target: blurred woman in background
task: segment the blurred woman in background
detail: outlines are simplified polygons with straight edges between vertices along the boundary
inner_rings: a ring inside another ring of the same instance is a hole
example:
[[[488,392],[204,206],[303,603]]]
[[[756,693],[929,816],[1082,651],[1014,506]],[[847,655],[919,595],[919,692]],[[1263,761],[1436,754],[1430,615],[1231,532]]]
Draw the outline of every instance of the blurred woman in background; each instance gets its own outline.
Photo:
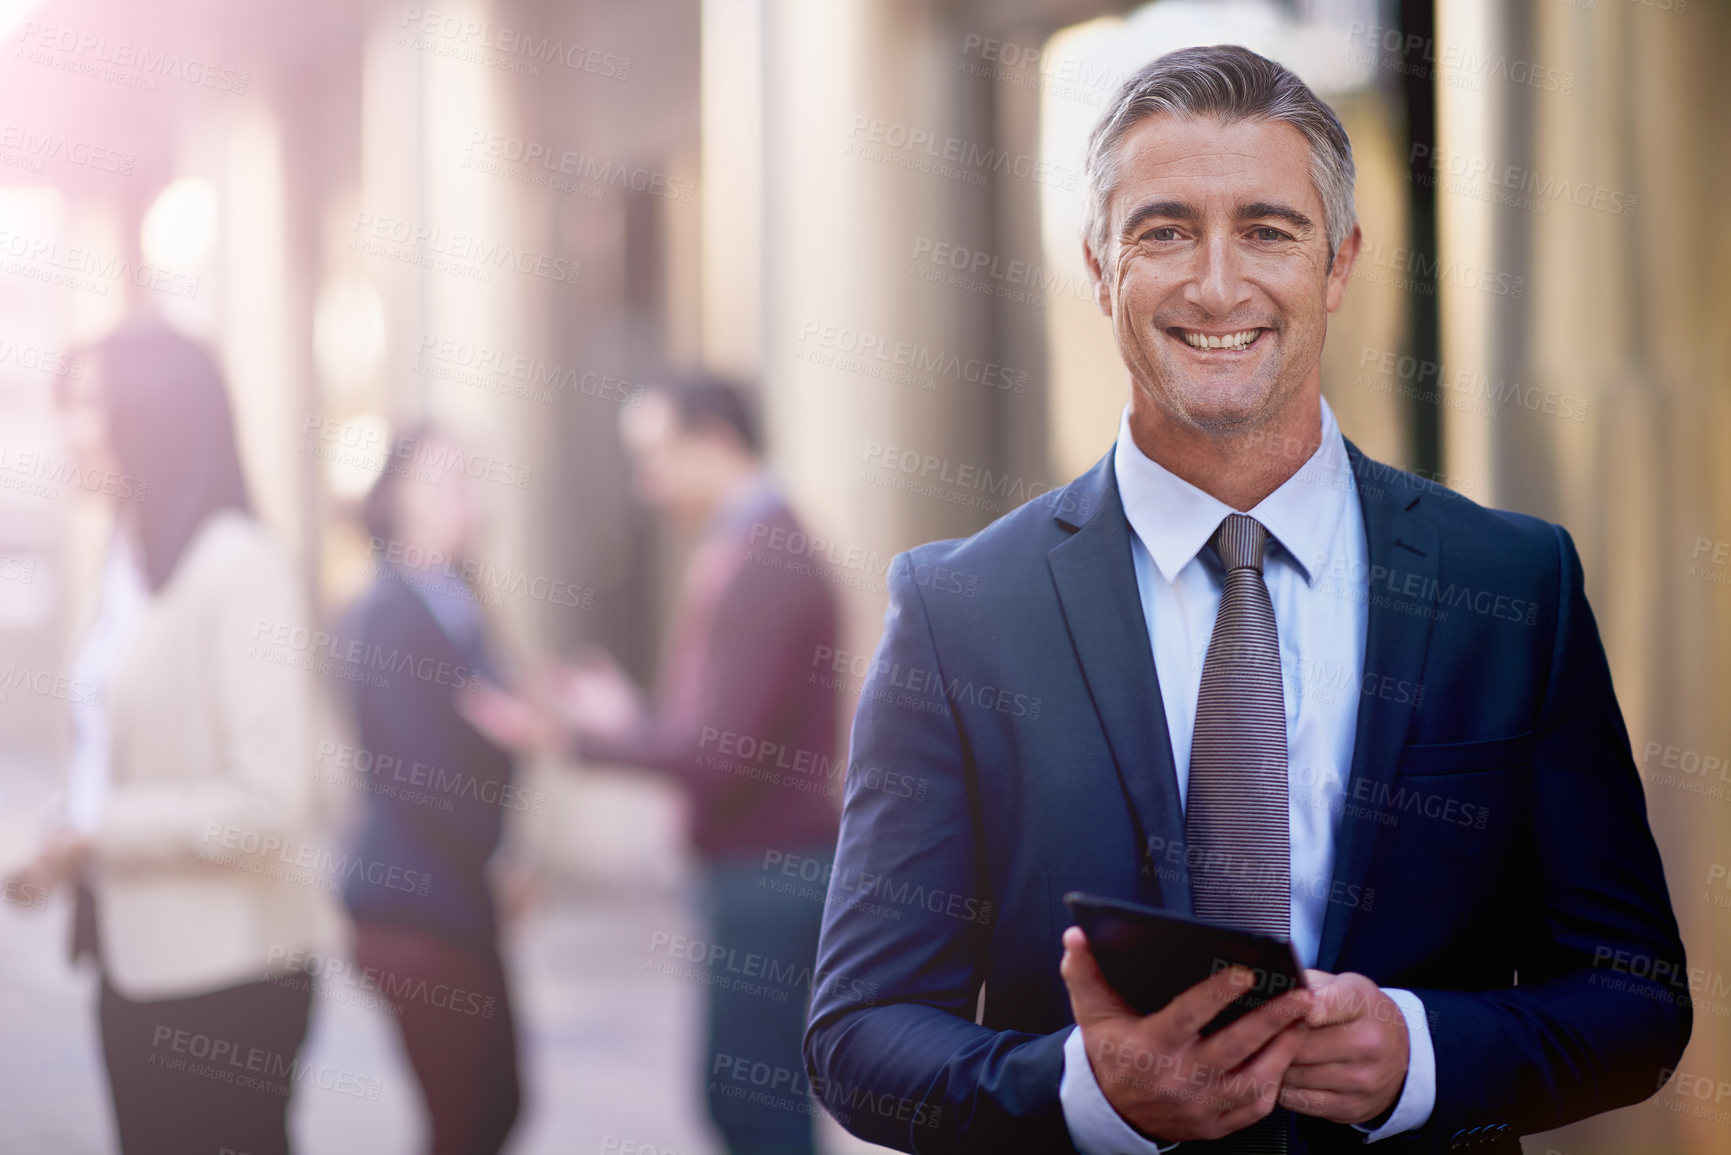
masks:
[[[423,891],[374,886],[355,876],[343,893],[355,925],[355,962],[378,973],[382,991],[393,1002],[405,1051],[420,1083],[431,1120],[433,1155],[490,1155],[500,1149],[517,1116],[520,1100],[513,1015],[498,945],[498,915],[487,867],[501,838],[504,813],[522,799],[512,788],[512,759],[459,716],[455,698],[497,678],[484,614],[465,576],[476,520],[474,497],[462,468],[427,468],[426,462],[462,462],[463,449],[430,429],[418,428],[392,438],[393,453],[362,507],[376,568],[374,583],[351,612],[343,635],[402,672],[355,679],[356,718],[361,747],[394,789],[369,792],[356,857],[398,865],[429,881]]]
[[[127,1154],[232,1150],[258,1155],[287,1152],[286,1113],[312,999],[309,981],[281,982],[284,959],[318,946],[330,905],[313,878],[282,878],[272,848],[305,846],[312,813],[309,675],[285,652],[266,649],[270,636],[290,637],[309,620],[294,568],[251,514],[225,385],[206,351],[164,327],[129,324],[93,349],[89,374],[63,379],[59,399],[67,447],[86,490],[108,494],[115,512],[98,604],[73,661],[74,735],[65,826],[50,837],[22,878],[33,887],[77,884],[73,954],[94,956],[100,974],[99,1025],[121,1149]]]

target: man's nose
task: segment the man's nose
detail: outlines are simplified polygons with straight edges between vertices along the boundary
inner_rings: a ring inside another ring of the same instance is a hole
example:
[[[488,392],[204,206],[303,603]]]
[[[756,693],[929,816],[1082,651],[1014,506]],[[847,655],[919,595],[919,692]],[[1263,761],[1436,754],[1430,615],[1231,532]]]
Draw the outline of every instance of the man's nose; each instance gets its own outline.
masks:
[[[1245,292],[1240,258],[1229,236],[1209,236],[1198,248],[1197,258],[1198,264],[1191,282],[1189,295],[1192,302],[1210,315],[1226,315],[1244,300]]]

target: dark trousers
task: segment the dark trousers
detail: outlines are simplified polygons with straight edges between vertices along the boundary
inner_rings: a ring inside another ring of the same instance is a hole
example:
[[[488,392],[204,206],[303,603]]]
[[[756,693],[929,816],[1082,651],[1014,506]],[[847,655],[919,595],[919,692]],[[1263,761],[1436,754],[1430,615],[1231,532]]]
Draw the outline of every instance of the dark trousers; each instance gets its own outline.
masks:
[[[708,948],[708,1034],[705,1076],[710,1114],[733,1155],[808,1155],[814,1151],[813,1103],[802,1057],[802,1044],[822,916],[824,882],[788,877],[753,861],[711,864],[704,886],[704,905],[712,940]],[[826,844],[789,860],[829,863],[834,847]]]
[[[421,1088],[431,1119],[431,1155],[493,1155],[500,1150],[518,1115],[520,1101],[515,1030],[503,969],[496,951],[483,956],[411,927],[356,921],[356,964],[376,972],[379,989],[396,1011],[401,1040]]]
[[[304,1070],[295,1059],[307,1029],[312,990],[262,981],[183,998],[134,1002],[115,991],[104,976],[97,1010],[120,1143],[124,1155],[225,1155],[286,1155],[289,1149],[286,1122],[288,1099]]]

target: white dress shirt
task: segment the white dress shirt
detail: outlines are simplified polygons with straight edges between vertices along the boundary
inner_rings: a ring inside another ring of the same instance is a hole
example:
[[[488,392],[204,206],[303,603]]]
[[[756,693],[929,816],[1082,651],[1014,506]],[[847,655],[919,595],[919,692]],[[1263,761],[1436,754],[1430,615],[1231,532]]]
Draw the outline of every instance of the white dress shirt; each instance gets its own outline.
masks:
[[[1287,730],[1291,872],[1291,940],[1302,966],[1315,966],[1330,893],[1338,832],[1351,767],[1368,621],[1368,549],[1360,504],[1342,436],[1329,405],[1321,402],[1322,443],[1305,465],[1249,512],[1270,532],[1263,569],[1278,629]],[[1181,804],[1186,797],[1192,739],[1204,661],[1222,594],[1223,572],[1217,557],[1204,547],[1232,508],[1145,457],[1133,440],[1125,407],[1112,464],[1132,536],[1132,556],[1164,707]],[[1077,1027],[1066,1041],[1060,1096],[1070,1136],[1083,1155],[1137,1155],[1169,1150],[1141,1136],[1114,1111],[1097,1084]],[[1435,1101],[1434,1053],[1421,1000],[1409,991],[1389,989],[1408,1026],[1410,1049],[1406,1083],[1391,1117],[1366,1137],[1368,1142],[1421,1127],[1429,1118]],[[1359,575],[1356,585],[1340,575]]]

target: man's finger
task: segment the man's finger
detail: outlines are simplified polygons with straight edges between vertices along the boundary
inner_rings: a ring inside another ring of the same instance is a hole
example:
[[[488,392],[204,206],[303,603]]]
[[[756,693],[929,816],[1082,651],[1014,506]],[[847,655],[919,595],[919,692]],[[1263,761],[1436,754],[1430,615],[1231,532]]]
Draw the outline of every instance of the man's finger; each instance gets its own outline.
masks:
[[[1310,1014],[1310,1022],[1313,1027],[1323,1027],[1348,1022],[1372,1013],[1380,997],[1380,990],[1368,979],[1357,974],[1336,975],[1328,982],[1315,988],[1315,1004]]]
[[[1225,1078],[1227,1084],[1242,1088],[1247,1097],[1243,1104],[1225,1117],[1224,1121],[1235,1130],[1248,1126],[1270,1112],[1277,1103],[1282,1083],[1292,1059],[1302,1042],[1306,1029],[1300,1024],[1296,1029],[1279,1032],[1248,1061]]]
[[[1088,946],[1084,932],[1078,927],[1072,926],[1065,931],[1062,940],[1065,950],[1060,965],[1060,973],[1069,991],[1074,1017],[1079,1026],[1100,1018],[1126,1015],[1141,1017],[1104,978]]]
[[[1363,1084],[1367,1078],[1365,1064],[1354,1061],[1345,1061],[1309,1064],[1294,1061],[1287,1069],[1284,1082],[1289,1086],[1346,1093],[1367,1093],[1371,1089]]]
[[[1202,1041],[1198,1055],[1202,1060],[1229,1070],[1234,1069],[1243,1064],[1283,1031],[1306,1021],[1310,1008],[1310,991],[1295,989],[1261,1005]]]
[[[1251,971],[1244,967],[1232,966],[1221,970],[1183,992],[1159,1012],[1177,1039],[1188,1039],[1197,1035],[1202,1028],[1239,997],[1250,990],[1254,977]]]
[[[1337,1092],[1295,1085],[1289,1077],[1280,1091],[1279,1105],[1294,1113],[1328,1119],[1342,1118],[1349,1113],[1346,1099]]]
[[[1343,1023],[1325,1027],[1311,1027],[1303,1045],[1294,1061],[1295,1066],[1313,1067],[1333,1063],[1361,1062],[1373,1059],[1380,1036],[1373,1030],[1361,1029],[1354,1023]]]

